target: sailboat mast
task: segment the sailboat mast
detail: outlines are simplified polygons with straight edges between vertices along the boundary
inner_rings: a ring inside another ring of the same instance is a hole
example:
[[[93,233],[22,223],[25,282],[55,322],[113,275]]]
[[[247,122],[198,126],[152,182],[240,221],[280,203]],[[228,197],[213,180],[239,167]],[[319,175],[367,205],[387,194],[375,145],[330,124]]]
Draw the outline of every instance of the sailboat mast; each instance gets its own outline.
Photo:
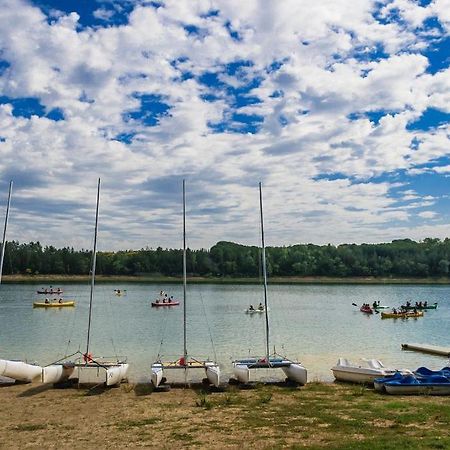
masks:
[[[94,241],[92,258],[91,277],[90,300],[89,305],[89,309],[88,328],[87,333],[86,358],[88,358],[89,351],[91,322],[93,297],[95,280],[96,263],[97,249],[97,244],[98,222],[99,207],[100,187],[100,177],[98,180],[97,198],[96,211],[95,226]],[[88,359],[85,360],[88,361]]]
[[[262,262],[263,273],[264,287],[264,300],[265,312],[266,334],[266,353],[267,363],[270,364],[269,357],[270,356],[269,349],[269,326],[268,307],[267,284],[267,275],[266,262],[265,247],[264,230],[263,207],[262,187],[262,183],[259,181],[260,206],[261,235],[261,240],[262,256],[261,254]]]
[[[185,364],[187,363],[187,347],[186,324],[186,286],[187,282],[186,255],[186,222],[185,187],[185,181],[183,178],[183,327],[184,349],[183,353]]]
[[[2,274],[5,250],[6,238],[6,233],[8,221],[10,205],[11,194],[12,190],[13,182],[11,179],[9,186],[9,190],[8,197],[7,206],[4,225],[2,243],[2,247],[0,261],[0,284],[1,282]]]

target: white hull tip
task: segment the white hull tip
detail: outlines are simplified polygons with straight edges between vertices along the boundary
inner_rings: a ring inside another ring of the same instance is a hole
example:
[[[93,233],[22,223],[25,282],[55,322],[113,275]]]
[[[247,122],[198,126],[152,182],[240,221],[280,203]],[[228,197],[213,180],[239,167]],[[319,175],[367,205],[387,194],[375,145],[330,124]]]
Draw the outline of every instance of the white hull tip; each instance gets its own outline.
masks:
[[[282,369],[289,380],[293,381],[297,383],[302,386],[306,385],[307,381],[307,369],[300,364],[298,363],[294,363],[289,366],[283,367],[282,368]]]
[[[219,387],[220,383],[220,369],[218,365],[219,364],[211,363],[206,363],[206,375],[210,384],[214,385],[215,387]]]
[[[163,376],[163,368],[162,364],[158,363],[156,363],[152,365],[151,370],[151,379],[152,385],[156,388],[161,384]]]
[[[236,379],[240,382],[245,384],[249,382],[250,374],[250,372],[248,366],[243,364],[235,364],[233,368],[233,373]]]
[[[6,360],[0,359],[0,376],[4,376],[18,381],[25,382],[31,382],[39,380],[42,376],[42,370],[43,370],[41,366],[29,364],[22,361],[16,361]]]

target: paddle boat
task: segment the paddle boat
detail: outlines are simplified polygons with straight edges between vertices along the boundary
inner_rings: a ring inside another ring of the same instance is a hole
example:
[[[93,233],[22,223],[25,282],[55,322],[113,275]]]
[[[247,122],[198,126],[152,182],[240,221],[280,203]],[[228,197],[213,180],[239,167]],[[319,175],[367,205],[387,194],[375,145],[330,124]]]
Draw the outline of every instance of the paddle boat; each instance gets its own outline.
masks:
[[[412,372],[412,373],[416,379],[423,380],[429,377],[437,376],[442,377],[446,377],[450,379],[450,367],[445,367],[440,370],[432,370],[425,367],[419,367],[418,369]],[[376,391],[381,392],[386,392],[385,383],[392,381],[399,381],[404,379],[405,373],[397,372],[394,376],[390,377],[386,377],[378,378],[374,380],[374,387]]]
[[[392,377],[399,371],[396,369],[385,367],[380,360],[374,359],[361,359],[358,364],[353,363],[346,359],[341,357],[335,366],[331,368],[332,371],[336,380],[341,381],[357,383],[363,383],[372,384],[375,379],[382,377]],[[401,373],[407,373],[411,374],[412,372],[406,369],[402,369]]]
[[[397,377],[392,380],[384,382],[384,388],[386,393],[393,395],[421,395],[425,394],[432,395],[450,395],[450,380],[448,377],[441,375],[434,375],[422,377],[418,377],[414,375],[404,375],[406,376]]]
[[[55,300],[47,302],[38,302],[40,301],[33,302],[33,307],[46,308],[52,308],[57,307],[55,308],[66,307],[73,307],[75,306],[75,302],[74,300],[66,301]]]

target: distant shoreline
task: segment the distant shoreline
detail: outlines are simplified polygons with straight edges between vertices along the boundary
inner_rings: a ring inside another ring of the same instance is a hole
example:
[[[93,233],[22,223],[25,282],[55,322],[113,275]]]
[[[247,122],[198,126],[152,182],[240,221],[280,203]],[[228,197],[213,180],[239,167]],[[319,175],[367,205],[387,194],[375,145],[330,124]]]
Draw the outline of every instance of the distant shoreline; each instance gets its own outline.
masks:
[[[410,284],[419,285],[431,285],[435,284],[444,285],[450,284],[450,278],[445,277],[441,278],[409,278],[379,277],[351,277],[345,278],[316,276],[318,277],[277,277],[269,278],[269,284],[302,285],[339,285],[343,284],[364,285],[379,285],[383,284],[390,285],[406,285]],[[90,279],[88,275],[4,275],[1,282],[8,283],[41,284],[44,286],[59,283],[86,283]],[[165,284],[182,284],[182,277],[148,276],[112,276],[96,275],[96,283],[109,283],[113,284],[130,283]],[[257,278],[205,277],[188,277],[188,283],[193,284],[260,284],[261,280]]]

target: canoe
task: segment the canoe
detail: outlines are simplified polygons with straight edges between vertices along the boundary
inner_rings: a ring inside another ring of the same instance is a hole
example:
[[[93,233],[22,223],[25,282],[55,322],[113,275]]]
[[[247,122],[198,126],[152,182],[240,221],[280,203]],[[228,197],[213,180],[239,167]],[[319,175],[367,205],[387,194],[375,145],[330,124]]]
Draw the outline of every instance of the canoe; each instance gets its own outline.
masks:
[[[64,293],[62,289],[59,290],[37,290],[37,294],[57,295]]]
[[[55,307],[59,308],[60,307],[74,307],[75,305],[75,301],[64,301],[62,302],[52,302],[48,303],[42,302],[33,302],[33,307],[48,308]]]
[[[265,311],[265,309],[246,309],[245,312],[247,314],[260,313],[264,313]]]
[[[421,311],[419,311],[415,313],[411,312],[399,313],[396,314],[391,312],[383,312],[381,313],[381,317],[382,319],[389,318],[395,318],[393,319],[400,318],[414,318],[421,317],[425,314]]]
[[[180,302],[179,301],[165,302],[167,303],[158,302],[154,301],[156,302],[152,302],[151,305],[153,307],[161,307],[172,306],[176,306],[180,304]]]
[[[437,302],[433,303],[435,304],[420,307],[416,306],[408,306],[404,308],[408,310],[413,310],[414,308],[418,310],[424,310],[437,309]]]

